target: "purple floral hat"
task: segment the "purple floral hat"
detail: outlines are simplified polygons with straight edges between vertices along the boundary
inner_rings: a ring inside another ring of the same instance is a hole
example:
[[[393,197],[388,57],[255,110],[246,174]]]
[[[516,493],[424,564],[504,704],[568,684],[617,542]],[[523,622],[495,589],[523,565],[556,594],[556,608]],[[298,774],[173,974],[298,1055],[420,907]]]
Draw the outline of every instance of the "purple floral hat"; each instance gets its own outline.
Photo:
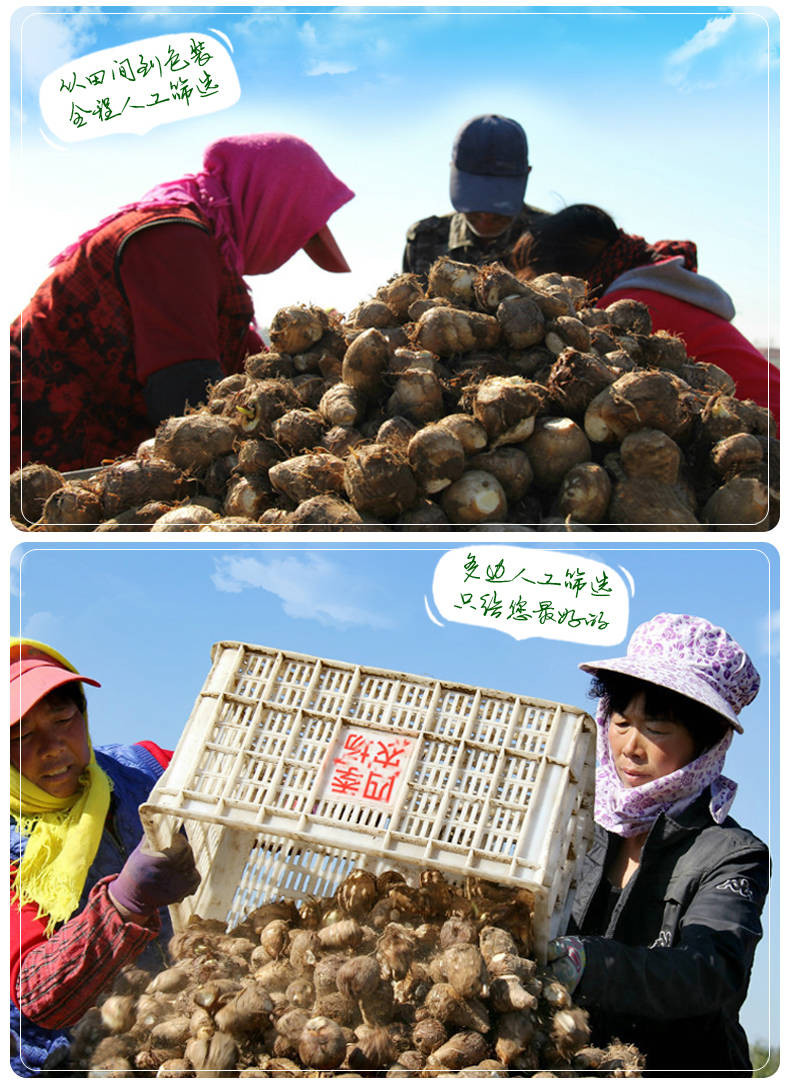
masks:
[[[637,627],[631,637],[625,657],[580,664],[580,669],[591,673],[610,671],[625,674],[672,690],[701,703],[722,715],[736,731],[743,733],[743,728],[736,718],[741,710],[754,699],[760,687],[760,676],[743,648],[723,629],[701,618],[683,614],[661,613]]]

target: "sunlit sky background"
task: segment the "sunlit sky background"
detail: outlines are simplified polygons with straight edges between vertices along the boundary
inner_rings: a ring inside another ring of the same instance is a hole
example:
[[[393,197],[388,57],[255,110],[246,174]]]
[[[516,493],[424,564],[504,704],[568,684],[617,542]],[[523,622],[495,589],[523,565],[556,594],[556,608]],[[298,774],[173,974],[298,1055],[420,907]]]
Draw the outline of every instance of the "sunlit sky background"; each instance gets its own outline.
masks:
[[[23,9],[12,23],[12,180],[16,202],[14,275],[7,293],[9,317],[20,309],[47,273],[48,259],[102,217],[159,182],[199,168],[204,146],[223,135],[265,130],[286,130],[309,140],[357,195],[330,222],[354,271],[341,277],[318,270],[302,252],[273,275],[250,279],[261,325],[283,304],[310,301],[347,311],[400,269],[405,229],[418,218],[450,211],[447,187],[451,144],[461,122],[484,111],[517,117],[527,131],[533,168],[526,199],[550,211],[577,201],[599,203],[627,230],[651,239],[692,238],[699,245],[700,271],[716,279],[736,300],[736,326],[761,347],[777,334],[776,283],[778,218],[768,193],[778,176],[777,103],[778,66],[777,19],[766,9],[608,9],[568,12],[552,9],[393,11],[355,8],[226,10],[208,7],[184,14],[139,8]],[[240,101],[221,112],[163,125],[142,136],[115,134],[68,145],[47,132],[38,110],[41,79],[59,66],[91,52],[162,34],[188,31],[211,41],[212,30],[228,36],[241,86]]]
[[[634,584],[626,639],[615,647],[532,638],[520,642],[494,629],[432,620],[425,606],[437,613],[431,594],[434,568],[449,545],[303,543],[259,546],[173,542],[169,544],[26,544],[13,551],[11,631],[47,641],[66,655],[82,673],[100,679],[102,689],[88,689],[91,732],[95,744],[151,739],[174,748],[209,669],[212,642],[234,640],[563,702],[595,712],[587,693],[589,678],[577,668],[579,662],[622,655],[633,627],[662,610],[702,615],[729,630],[750,654],[763,680],[757,699],[740,715],[746,732],[734,738],[724,772],[739,784],[732,815],[773,847],[773,899],[764,915],[764,933],[742,1019],[751,1040],[778,1043],[779,927],[778,559],[771,545],[597,544],[593,546],[551,545],[551,551],[567,553],[569,566],[581,555],[627,572]],[[521,545],[527,566],[533,567],[543,546]]]

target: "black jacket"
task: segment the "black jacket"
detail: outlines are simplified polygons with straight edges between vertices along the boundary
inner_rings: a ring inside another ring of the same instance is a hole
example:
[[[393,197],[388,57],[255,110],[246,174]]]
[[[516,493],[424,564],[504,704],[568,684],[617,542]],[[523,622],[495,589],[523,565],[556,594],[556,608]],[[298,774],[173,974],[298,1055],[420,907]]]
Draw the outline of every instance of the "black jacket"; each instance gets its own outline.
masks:
[[[709,813],[710,792],[706,792],[676,817],[662,814],[652,826],[643,849],[639,867],[626,884],[606,926],[594,926],[601,913],[599,888],[620,839],[597,825],[576,894],[569,933],[583,936],[588,960],[574,999],[589,1011],[595,1045],[616,1038],[636,1044],[646,1056],[649,1073],[673,1073],[685,1077],[703,1074],[751,1075],[748,1042],[737,1015],[746,996],[755,949],[762,933],[760,916],[768,889],[770,866],[767,846],[729,817],[719,826]]]

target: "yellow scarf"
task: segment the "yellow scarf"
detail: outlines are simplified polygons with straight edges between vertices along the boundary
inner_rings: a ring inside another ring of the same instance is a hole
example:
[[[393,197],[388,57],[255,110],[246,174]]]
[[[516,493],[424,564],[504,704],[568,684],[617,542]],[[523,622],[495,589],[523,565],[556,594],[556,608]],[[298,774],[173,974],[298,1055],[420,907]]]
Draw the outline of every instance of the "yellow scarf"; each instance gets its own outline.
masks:
[[[10,808],[20,834],[29,839],[16,875],[11,898],[21,906],[34,901],[38,906],[38,916],[47,915],[46,935],[50,936],[58,924],[68,919],[77,907],[85,885],[88,871],[98,850],[110,801],[111,781],[98,765],[91,746],[90,760],[80,779],[80,789],[72,797],[55,798],[19,773],[15,766],[10,768]],[[73,671],[73,667],[49,647],[36,643]]]

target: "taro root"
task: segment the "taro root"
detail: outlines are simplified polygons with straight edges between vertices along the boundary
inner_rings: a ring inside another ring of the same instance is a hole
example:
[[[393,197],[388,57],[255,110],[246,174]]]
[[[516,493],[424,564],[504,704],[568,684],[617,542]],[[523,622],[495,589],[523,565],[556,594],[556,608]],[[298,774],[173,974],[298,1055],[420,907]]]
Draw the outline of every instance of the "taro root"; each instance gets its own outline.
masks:
[[[311,497],[302,501],[288,517],[288,524],[305,529],[316,529],[324,527],[346,528],[350,526],[363,526],[363,520],[354,507],[344,500],[329,494],[325,494]]]
[[[641,302],[627,298],[623,298],[612,303],[605,308],[605,313],[610,324],[617,328],[643,335],[651,335],[652,325],[649,308]]]
[[[272,319],[269,329],[273,348],[281,353],[292,354],[301,353],[319,340],[329,325],[329,319],[325,312],[315,307],[295,305],[278,310]]]
[[[621,377],[595,397],[587,408],[584,420],[585,433],[593,443],[620,443],[629,432],[646,427],[657,428],[674,439],[685,432],[689,418],[688,412],[676,382],[670,374],[657,371],[635,371]]]
[[[408,456],[410,465],[419,484],[425,492],[432,495],[448,487],[454,481],[459,479],[464,472],[465,460],[464,450],[460,440],[447,428],[437,424],[432,424],[420,429],[408,443]]]
[[[396,529],[426,531],[442,529],[450,525],[449,521],[445,513],[439,505],[428,499],[418,499],[414,505],[400,515],[396,521]]]
[[[368,394],[373,394],[378,390],[384,373],[387,369],[390,355],[388,342],[381,332],[373,327],[355,338],[346,351],[342,363],[342,379],[344,383]]]
[[[315,496],[328,493],[342,493],[345,465],[342,459],[327,453],[316,453],[297,456],[275,464],[269,469],[268,478],[273,488],[296,504]]]
[[[392,446],[403,451],[407,449],[409,442],[418,430],[417,426],[405,417],[397,415],[383,422],[376,431],[375,442]]]
[[[434,262],[430,268],[428,278],[428,289],[430,297],[442,297],[452,301],[468,305],[474,304],[475,296],[474,287],[478,269],[476,265],[461,263],[442,256]]]
[[[618,482],[614,487],[609,507],[609,519],[623,529],[638,529],[647,525],[654,530],[667,531],[671,530],[686,531],[700,529],[701,525],[690,508],[683,492],[676,486],[647,477],[641,476]]]
[[[534,429],[536,415],[542,403],[542,389],[539,385],[530,383],[519,376],[509,377],[490,377],[481,383],[475,396],[473,407],[474,414],[487,431],[491,448],[504,444],[517,443],[527,438]]]
[[[663,330],[659,330],[645,338],[642,342],[642,356],[643,362],[646,366],[664,368],[677,372],[685,380],[684,367],[688,366],[688,358],[683,340]]]
[[[464,1031],[455,1034],[446,1042],[433,1051],[428,1059],[429,1066],[437,1066],[455,1070],[476,1065],[487,1056],[489,1049],[486,1040],[480,1033],[473,1031]]]
[[[519,350],[535,345],[543,341],[545,330],[545,322],[543,314],[537,303],[528,297],[520,296],[516,297],[508,297],[501,302],[496,311],[496,318],[502,330],[502,335],[508,347]]]
[[[605,469],[596,463],[586,462],[572,467],[562,480],[556,501],[556,508],[563,517],[570,517],[573,521],[581,523],[595,523],[604,521],[611,496],[611,482]]]
[[[337,890],[335,898],[337,904],[342,911],[350,916],[358,919],[364,917],[372,908],[376,901],[379,893],[375,876],[362,869],[357,869],[349,874]]]
[[[247,476],[255,474],[267,474],[270,467],[281,460],[281,453],[273,439],[267,438],[258,439],[254,438],[244,440],[239,444],[236,462],[236,472]],[[218,463],[214,462],[210,470]]]
[[[763,459],[763,446],[758,438],[746,433],[737,433],[721,440],[712,447],[710,455],[712,467],[719,476],[725,478],[759,466]]]
[[[201,1038],[194,1038],[187,1042],[185,1050],[185,1058],[192,1066],[195,1071],[196,1076],[209,1078],[224,1075],[235,1067],[238,1056],[238,1047],[236,1043],[229,1035],[222,1032],[217,1032],[208,1040]]]
[[[219,517],[217,513],[211,511],[207,508],[197,505],[187,504],[167,512],[155,521],[151,527],[151,532],[190,531],[198,530],[201,526],[214,521]]]
[[[351,948],[358,946],[362,939],[362,929],[356,919],[341,919],[318,930],[317,934],[322,947],[332,950]],[[338,979],[335,974],[335,984]]]
[[[532,1010],[538,1007],[538,1002],[535,996],[525,989],[519,977],[513,973],[496,976],[490,981],[489,990],[489,1000],[493,1008],[500,1013],[507,1013],[511,1011]]]
[[[645,428],[625,436],[620,448],[620,457],[626,474],[630,477],[647,477],[673,485],[677,481],[682,460],[682,452],[676,443],[665,433],[655,429]]]
[[[442,1022],[435,1018],[429,1017],[415,1024],[412,1033],[412,1041],[416,1049],[424,1054],[429,1055],[448,1040],[448,1031]]]
[[[396,320],[395,314],[386,302],[376,297],[361,303],[350,313],[348,322],[355,329],[361,328],[368,329],[390,327]]]
[[[462,413],[448,414],[435,423],[439,425],[448,428],[460,441],[466,454],[472,454],[485,448],[488,441],[488,435],[483,425],[477,420],[468,414]]]
[[[299,406],[300,400],[296,390],[296,380],[268,379],[249,381],[246,387],[231,399],[227,408],[227,415],[232,417],[240,433],[247,437],[262,437],[271,435],[272,423],[289,410]],[[313,377],[301,377],[309,379]]]
[[[735,381],[729,374],[715,364],[708,362],[695,362],[685,364],[680,367],[678,374],[693,388],[712,394],[722,393],[728,396],[734,396],[736,389]]]
[[[205,469],[202,480],[202,486],[207,495],[218,500],[224,500],[226,488],[234,472],[261,472],[252,470],[239,470],[239,457],[235,454],[228,454],[216,459]],[[261,441],[244,441],[248,443],[257,443]]]
[[[223,515],[230,517],[241,517],[249,519],[257,519],[272,503],[272,488],[266,479],[259,476],[237,477],[228,487],[223,506]]]
[[[309,409],[300,408],[287,411],[272,424],[272,440],[292,453],[313,448],[320,443],[325,427],[323,419],[317,411]]]
[[[570,348],[562,351],[553,365],[547,381],[547,386],[553,401],[572,418],[578,419],[582,418],[589,404],[603,389],[614,381],[616,374],[595,354],[581,352]]]
[[[304,1066],[321,1070],[327,1070],[340,1066],[344,1061],[346,1054],[346,1041],[340,1026],[329,1018],[322,1016],[318,1016],[308,1020],[304,1026],[298,1040],[298,1049],[299,1057]]]
[[[769,496],[767,486],[756,478],[736,476],[727,481],[714,492],[703,509],[703,518],[716,530],[745,531],[751,529],[767,528],[774,523],[768,522]]]
[[[102,1024],[112,1033],[122,1033],[131,1028],[133,1024],[135,1015],[135,1001],[130,995],[111,995],[103,1003],[100,1009]]]
[[[726,394],[711,396],[700,417],[700,425],[704,438],[713,443],[739,432],[745,432],[757,435],[773,435],[768,429],[773,422],[767,412],[750,401],[742,401]]]
[[[503,488],[499,481],[491,474],[481,470],[468,470],[442,494],[441,504],[443,509],[451,522],[472,524],[501,521],[505,516],[507,509],[507,499]]]
[[[387,446],[374,444],[366,447],[352,449],[346,460],[344,479],[346,493],[359,513],[368,512],[384,519],[395,518],[415,501],[417,494],[417,484],[413,473],[404,458]]]
[[[68,530],[77,530],[96,525],[101,521],[101,498],[93,489],[78,482],[66,482],[62,487],[52,492],[44,504],[40,524],[46,526],[58,526]]]
[[[526,1049],[532,1039],[534,1032],[534,1024],[532,1020],[531,1012],[523,1011],[501,1014],[496,1021],[494,1028],[493,1039],[494,1050],[498,1060],[508,1066]]]
[[[549,273],[529,279],[529,284],[533,291],[534,298],[547,318],[555,318],[561,315],[573,315],[575,311],[573,296],[560,275],[553,273]]]
[[[435,307],[423,314],[417,322],[414,332],[414,340],[420,348],[428,350],[443,358],[458,353],[464,353],[476,349],[489,349],[496,345],[500,336],[500,325],[495,317],[475,312],[445,307]]]
[[[401,416],[421,424],[434,420],[442,415],[443,405],[442,387],[436,375],[425,368],[410,368],[400,373],[393,392],[387,403],[387,412],[392,416]]]
[[[432,352],[425,350],[417,350],[405,348],[397,348],[390,359],[388,369],[389,373],[399,373],[411,368],[421,368],[436,373],[439,359]]]
[[[517,503],[528,491],[533,480],[534,475],[530,460],[524,451],[514,445],[506,445],[471,457],[468,461],[469,470],[481,470],[490,474],[498,480],[502,487],[509,505]]]
[[[46,465],[38,463],[31,463],[12,473],[10,479],[10,512],[12,517],[22,523],[32,524],[41,517],[44,505],[51,494],[64,486],[66,480],[60,472]]]
[[[244,373],[233,373],[210,386],[207,398],[207,405],[210,412],[214,413],[221,412],[227,400],[246,386],[248,376]],[[140,447],[137,454],[140,458]]]
[[[358,1043],[351,1050],[348,1057],[348,1066],[352,1069],[367,1071],[388,1066],[393,1063],[397,1054],[395,1044],[387,1029],[381,1026],[368,1026],[358,1039]]]
[[[482,955],[478,947],[473,944],[457,944],[446,949],[444,957],[444,970],[448,982],[457,994],[467,998],[479,995],[486,981],[487,975]]]
[[[358,430],[352,427],[346,427],[339,425],[334,425],[323,434],[319,444],[332,454],[343,458],[352,447],[363,441],[363,436]]]
[[[522,445],[531,465],[535,483],[539,488],[554,490],[572,467],[582,462],[590,460],[591,454],[590,443],[582,429],[571,418],[541,417],[536,420],[533,432]]]
[[[269,351],[247,356],[244,362],[244,370],[247,376],[257,380],[284,378],[292,378],[296,372],[292,357]],[[242,385],[236,389],[241,389]]]
[[[225,418],[201,411],[181,417],[172,417],[163,422],[156,431],[154,453],[157,459],[165,459],[181,469],[193,473],[210,464],[213,460],[231,452],[238,430]]]
[[[491,1025],[489,1014],[484,1004],[477,998],[466,999],[455,991],[449,983],[438,982],[433,984],[425,999],[425,1008],[431,1016],[446,1024],[448,1023],[461,1029],[470,1029],[483,1034],[489,1032]]]
[[[361,392],[345,383],[339,382],[330,387],[322,396],[318,405],[318,411],[328,424],[335,426],[349,427],[356,424],[364,416],[365,402]]]
[[[404,273],[396,276],[377,290],[376,297],[383,301],[391,311],[397,321],[404,322],[408,319],[409,308],[414,302],[423,298],[424,293],[418,277],[409,273]]]
[[[532,288],[513,274],[500,262],[494,262],[480,267],[474,280],[473,286],[475,299],[480,308],[487,311],[496,311],[499,306],[506,298],[515,297],[530,297],[533,293]]]
[[[545,343],[547,350],[558,356],[564,349],[569,347],[584,352],[589,351],[591,344],[591,338],[589,330],[582,321],[572,315],[561,315],[547,325],[545,331]]]
[[[551,1035],[554,1041],[556,1050],[563,1059],[569,1059],[586,1045],[590,1037],[590,1030],[586,1012],[578,1008],[558,1010],[552,1017]]]

